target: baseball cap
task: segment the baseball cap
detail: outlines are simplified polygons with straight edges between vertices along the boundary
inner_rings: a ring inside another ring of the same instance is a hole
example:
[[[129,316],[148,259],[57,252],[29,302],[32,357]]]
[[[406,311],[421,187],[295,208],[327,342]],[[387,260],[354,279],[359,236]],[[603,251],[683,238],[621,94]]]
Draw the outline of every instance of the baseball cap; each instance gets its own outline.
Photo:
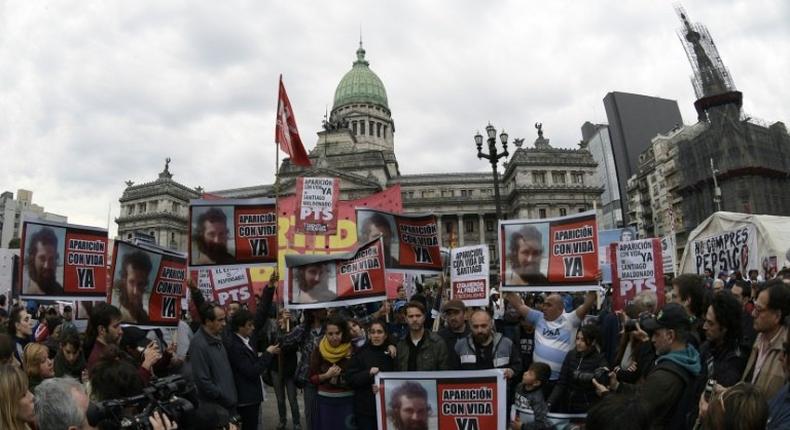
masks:
[[[133,326],[123,327],[123,332],[121,341],[121,345],[124,346],[143,347],[144,348],[152,341],[147,338],[147,331],[137,327]]]
[[[442,305],[442,312],[445,312],[449,310],[457,310],[463,312],[465,311],[466,307],[462,300],[449,300]]]
[[[642,323],[642,327],[648,331],[653,331],[659,328],[673,329],[682,328],[690,328],[692,324],[693,319],[686,311],[682,305],[675,303],[671,303],[664,306],[658,313],[655,318],[647,319]]]

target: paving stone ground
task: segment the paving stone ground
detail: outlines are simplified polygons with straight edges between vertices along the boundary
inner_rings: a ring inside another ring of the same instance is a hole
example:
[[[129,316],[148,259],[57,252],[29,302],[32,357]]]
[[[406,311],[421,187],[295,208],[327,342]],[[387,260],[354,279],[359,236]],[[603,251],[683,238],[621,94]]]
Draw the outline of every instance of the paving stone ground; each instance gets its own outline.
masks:
[[[263,403],[261,409],[261,424],[260,428],[263,430],[275,430],[279,422],[279,417],[277,409],[277,402],[273,387],[269,386],[265,386],[266,392],[266,399]],[[297,395],[301,416],[302,414],[301,425],[303,430],[307,430],[304,419],[304,414],[303,395],[301,391],[298,391]],[[290,408],[287,409],[288,423],[286,429],[291,430],[293,429],[293,424],[290,419],[291,415]]]

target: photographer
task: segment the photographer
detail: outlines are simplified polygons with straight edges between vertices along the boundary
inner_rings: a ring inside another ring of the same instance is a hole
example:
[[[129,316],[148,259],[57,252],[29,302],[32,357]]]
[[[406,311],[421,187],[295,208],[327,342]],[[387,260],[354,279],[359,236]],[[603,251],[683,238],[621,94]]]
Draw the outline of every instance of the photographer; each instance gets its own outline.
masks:
[[[654,418],[653,429],[687,429],[686,416],[693,398],[693,383],[701,368],[699,354],[688,342],[693,320],[681,304],[671,303],[664,306],[655,319],[644,320],[645,329],[652,332],[652,342],[658,356],[655,366],[647,375],[644,383],[640,386],[619,382],[615,373],[610,373],[608,388],[593,379],[597,391],[601,396],[610,391],[617,392],[640,392],[648,410]]]
[[[567,354],[560,373],[560,377],[548,400],[549,408],[557,411],[571,413],[585,413],[598,400],[592,380],[597,377],[606,376],[609,371],[605,369],[606,361],[599,349],[599,330],[596,325],[583,325],[577,333],[575,342],[576,348]]]

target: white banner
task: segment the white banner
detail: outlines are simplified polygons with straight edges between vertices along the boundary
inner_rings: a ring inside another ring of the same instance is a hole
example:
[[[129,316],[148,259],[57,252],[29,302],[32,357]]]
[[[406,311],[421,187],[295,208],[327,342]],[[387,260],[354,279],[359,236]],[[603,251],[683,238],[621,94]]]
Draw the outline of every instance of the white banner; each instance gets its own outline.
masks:
[[[484,244],[451,249],[451,282],[450,299],[462,300],[466,306],[487,306],[490,286],[489,279],[489,263],[490,263],[488,246]]]
[[[717,234],[693,241],[689,245],[693,256],[696,273],[701,274],[707,267],[715,273],[722,271],[740,271],[745,274],[748,269],[761,267],[758,258],[757,235],[754,225],[746,225],[732,230],[727,230]]]

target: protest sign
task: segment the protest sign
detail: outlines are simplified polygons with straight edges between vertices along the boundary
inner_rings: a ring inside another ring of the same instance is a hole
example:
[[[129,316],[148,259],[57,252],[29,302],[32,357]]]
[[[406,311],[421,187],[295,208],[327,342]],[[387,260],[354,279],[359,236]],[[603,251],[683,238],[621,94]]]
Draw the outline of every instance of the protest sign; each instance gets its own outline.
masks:
[[[326,235],[335,233],[337,229],[337,218],[338,214],[337,207],[339,195],[339,180],[335,178],[315,177],[298,177],[296,183],[297,215],[296,231],[300,233]]]
[[[596,219],[594,210],[563,217],[548,219],[499,221],[500,277],[503,291],[582,291],[598,288],[599,265],[598,256],[598,240]]]
[[[360,241],[366,241],[381,236],[384,242],[385,264],[387,269],[410,269],[434,271],[441,271],[442,267],[441,253],[436,218],[432,215],[400,215],[382,211],[364,208],[357,208],[357,234]]]
[[[186,277],[187,273],[186,256],[177,252],[152,246],[115,241],[114,258],[112,269],[112,288],[109,302],[121,310],[121,321],[126,324],[149,326],[176,326],[180,318],[181,298],[186,294]]]
[[[266,265],[258,265],[254,267],[223,267],[198,269],[190,268],[191,278],[196,280],[197,286],[205,298],[212,300],[223,307],[233,302],[245,304],[250,311],[254,312],[257,304],[256,296],[261,296],[275,267],[273,263]]]
[[[107,295],[107,255],[108,239],[106,230],[97,228],[34,220],[23,220],[20,253],[19,276],[22,299],[43,299],[93,300]]]
[[[484,244],[451,249],[451,265],[450,269],[451,279],[450,300],[462,300],[466,306],[487,306],[489,294],[489,254],[488,245]]]
[[[691,249],[696,273],[701,274],[707,268],[711,269],[713,273],[735,271],[740,271],[746,275],[748,269],[756,269],[760,267],[760,262],[758,258],[757,233],[754,224],[747,224],[731,230],[720,231],[713,235],[694,240],[687,244],[687,249]]]
[[[623,310],[628,303],[633,299],[635,295],[645,290],[653,291],[657,296],[659,309],[663,305],[664,296],[663,260],[660,240],[655,238],[610,244],[610,257],[613,264],[613,290],[612,294],[614,310]]]
[[[665,274],[670,273],[675,273],[675,261],[676,245],[674,232],[670,234],[665,236],[660,237],[662,254],[663,264],[663,270]]]
[[[503,371],[498,369],[473,371],[401,372],[381,372],[376,375],[375,383],[379,388],[376,397],[378,428],[384,430],[397,430],[409,428],[440,429],[444,430],[495,429],[503,430],[507,428],[506,399],[507,390]]]
[[[356,250],[349,253],[326,256],[304,256],[292,255],[286,257],[286,278],[285,305],[289,308],[301,309],[334,307],[386,300],[383,239],[379,237],[359,246]]]
[[[609,252],[609,244],[617,242],[627,242],[638,238],[637,234],[631,226],[626,228],[606,230],[598,230],[598,249],[599,267],[601,271],[602,283],[611,284],[612,280],[612,269]]]
[[[233,200],[190,200],[189,248],[189,261],[191,267],[211,267],[235,265],[250,265],[275,262],[277,258],[277,218],[274,199],[243,199]]]

